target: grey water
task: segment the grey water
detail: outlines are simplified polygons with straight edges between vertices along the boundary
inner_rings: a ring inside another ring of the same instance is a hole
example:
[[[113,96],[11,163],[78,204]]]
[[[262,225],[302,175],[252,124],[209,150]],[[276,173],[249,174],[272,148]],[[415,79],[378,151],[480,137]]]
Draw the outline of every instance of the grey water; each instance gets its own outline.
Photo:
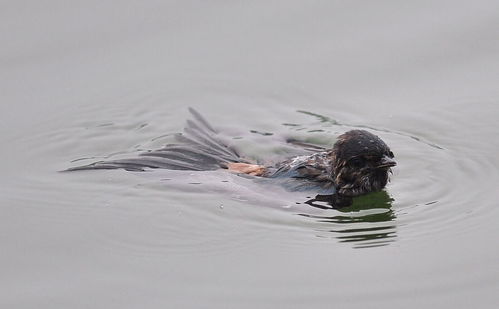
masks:
[[[493,1],[122,1],[5,1],[0,6],[0,134],[2,170],[0,180],[0,308],[423,308],[497,308],[499,285],[499,157],[499,2]],[[67,168],[104,159],[123,157],[170,143],[189,117],[187,107],[194,107],[248,158],[274,160],[294,154],[282,140],[292,138],[327,146],[348,129],[363,128],[380,136],[392,149],[398,164],[385,191],[356,198],[352,207],[330,210],[326,203],[301,192],[293,192],[223,171],[192,172],[159,170],[139,173],[119,170],[59,173]]]

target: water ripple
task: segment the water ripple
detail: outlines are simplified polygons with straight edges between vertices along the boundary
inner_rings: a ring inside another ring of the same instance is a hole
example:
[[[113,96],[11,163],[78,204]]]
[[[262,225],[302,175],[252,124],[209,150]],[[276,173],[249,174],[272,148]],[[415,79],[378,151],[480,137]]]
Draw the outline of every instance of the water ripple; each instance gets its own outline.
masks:
[[[424,239],[439,233],[458,235],[477,228],[490,211],[494,211],[497,176],[497,159],[490,157],[492,147],[487,139],[476,137],[488,134],[488,117],[481,125],[468,123],[460,114],[445,113],[441,110],[394,116],[390,128],[367,124],[356,125],[359,119],[342,112],[341,120],[307,111],[291,112],[284,102],[311,99],[300,92],[293,92],[294,98],[273,93],[250,96],[251,101],[272,101],[276,112],[271,123],[260,117],[258,110],[247,110],[245,120],[252,127],[235,127],[234,119],[225,119],[221,127],[227,129],[227,136],[237,136],[233,143],[254,159],[281,158],[292,153],[292,149],[283,142],[289,137],[329,147],[339,134],[353,128],[363,128],[378,134],[394,150],[398,164],[394,171],[393,180],[384,191],[355,199],[352,206],[341,210],[331,209],[325,202],[323,209],[311,207],[304,202],[312,197],[266,189],[251,180],[221,173],[211,174],[200,180],[197,174],[169,175],[145,177],[120,171],[61,175],[54,172],[66,168],[66,162],[89,161],[101,158],[125,156],[140,150],[157,148],[170,141],[173,134],[181,130],[183,121],[176,113],[182,114],[181,106],[203,97],[225,98],[230,101],[249,100],[246,93],[226,93],[230,87],[215,90],[209,87],[204,87],[192,97],[175,96],[182,92],[150,94],[128,97],[121,108],[96,105],[78,111],[79,120],[70,124],[62,120],[41,124],[35,133],[18,139],[19,153],[38,170],[38,178],[29,173],[21,173],[10,179],[10,186],[20,188],[10,195],[13,200],[21,199],[32,208],[39,204],[59,210],[70,204],[63,216],[90,214],[99,218],[94,224],[100,224],[95,239],[105,247],[146,254],[162,254],[173,251],[186,253],[196,251],[199,246],[213,252],[255,241],[264,234],[281,229],[302,233],[306,231],[319,239],[330,238],[357,248],[379,247],[403,240]],[[245,204],[283,210],[300,215],[300,220],[293,216],[284,217],[255,207],[242,211]],[[167,109],[161,108],[162,102],[176,98],[180,103]],[[62,186],[72,194],[61,199],[56,188]],[[227,209],[241,211],[240,215],[227,215]],[[25,145],[35,146],[28,152],[24,151]],[[206,115],[208,119],[216,118],[213,113]],[[96,193],[85,203],[91,191]],[[57,216],[54,211],[44,214]]]

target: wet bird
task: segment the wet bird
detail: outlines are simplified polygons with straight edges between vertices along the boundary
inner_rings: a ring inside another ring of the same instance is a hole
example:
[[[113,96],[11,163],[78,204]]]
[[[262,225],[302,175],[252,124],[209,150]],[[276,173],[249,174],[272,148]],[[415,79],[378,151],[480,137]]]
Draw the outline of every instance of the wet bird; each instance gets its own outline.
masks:
[[[292,188],[316,186],[320,191],[347,197],[353,197],[382,190],[387,184],[392,167],[396,165],[392,151],[379,137],[365,130],[351,130],[341,135],[331,149],[327,149],[302,143],[296,144],[317,150],[315,153],[294,157],[276,164],[267,166],[253,163],[242,158],[235,149],[224,144],[217,136],[217,132],[198,112],[191,108],[190,112],[195,120],[188,120],[183,134],[176,134],[177,143],[167,145],[163,148],[141,153],[136,158],[101,161],[87,165],[70,168],[66,171],[105,169],[122,169],[134,171],[142,171],[148,168],[159,168],[177,170],[207,170],[226,169],[232,172],[249,175],[261,178],[278,179],[289,179],[301,185]]]

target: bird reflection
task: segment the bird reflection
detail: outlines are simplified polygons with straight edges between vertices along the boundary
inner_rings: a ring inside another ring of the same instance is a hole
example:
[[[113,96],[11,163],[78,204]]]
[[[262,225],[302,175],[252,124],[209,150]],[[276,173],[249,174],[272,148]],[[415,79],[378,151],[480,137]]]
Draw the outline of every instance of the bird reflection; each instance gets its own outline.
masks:
[[[334,209],[336,215],[332,216],[323,216],[304,214],[299,215],[310,218],[321,224],[317,237],[330,237],[332,233],[340,242],[348,243],[352,243],[354,248],[360,248],[375,247],[387,245],[394,241],[396,237],[396,226],[395,222],[396,216],[392,208],[393,199],[385,191],[381,191],[358,197],[351,198],[334,195],[319,195],[305,202],[312,207],[324,209]]]

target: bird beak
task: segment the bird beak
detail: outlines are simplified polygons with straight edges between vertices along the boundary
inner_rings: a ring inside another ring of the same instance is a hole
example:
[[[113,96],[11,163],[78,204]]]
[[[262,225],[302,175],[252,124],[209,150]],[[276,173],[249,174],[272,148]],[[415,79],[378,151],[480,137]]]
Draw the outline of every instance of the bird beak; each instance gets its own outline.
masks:
[[[382,160],[381,158],[381,163],[375,168],[390,168],[396,166],[397,164],[393,159],[387,156],[383,156]]]

